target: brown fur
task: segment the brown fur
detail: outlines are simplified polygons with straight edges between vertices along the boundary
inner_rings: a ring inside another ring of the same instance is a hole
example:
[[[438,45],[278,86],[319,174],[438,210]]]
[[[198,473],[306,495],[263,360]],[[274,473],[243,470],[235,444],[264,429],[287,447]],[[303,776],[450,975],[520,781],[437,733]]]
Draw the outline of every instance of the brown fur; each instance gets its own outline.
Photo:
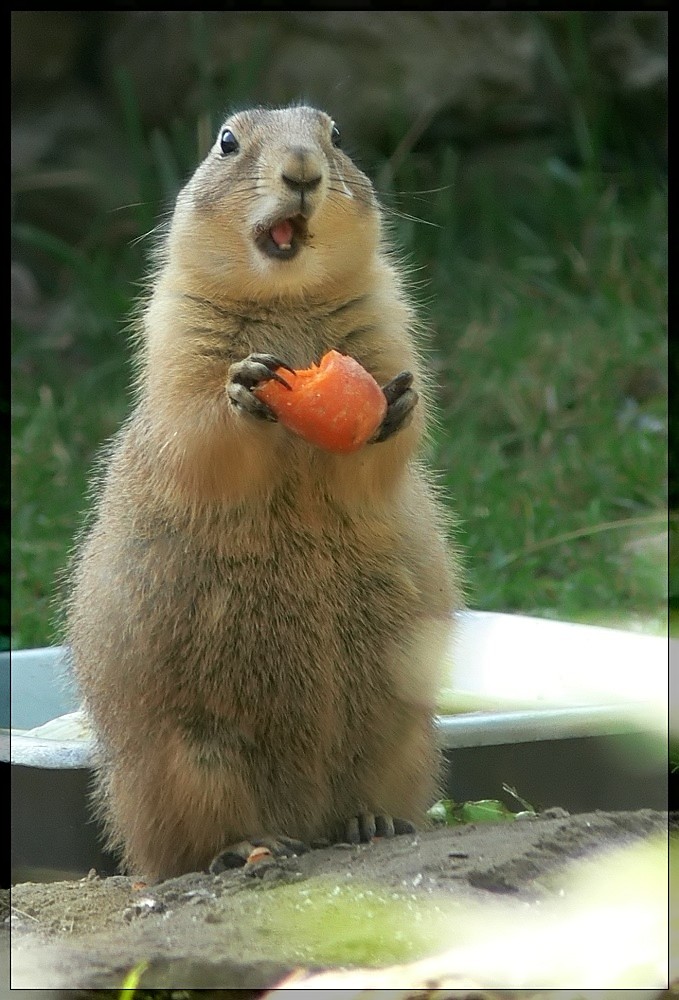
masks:
[[[328,115],[302,107],[235,114],[227,123],[241,143],[238,155],[221,157],[217,143],[180,195],[145,312],[136,408],[111,447],[96,495],[94,519],[74,562],[67,622],[75,673],[101,746],[101,806],[113,846],[128,869],[155,880],[205,866],[227,844],[266,833],[308,839],[331,836],[346,819],[365,810],[420,821],[435,792],[437,761],[431,714],[452,610],[459,602],[455,571],[443,540],[441,511],[418,457],[426,422],[426,383],[415,344],[416,324],[399,272],[384,245],[381,214],[369,181],[331,141]],[[306,367],[331,348],[353,355],[383,384],[405,369],[412,371],[420,398],[410,424],[392,437],[347,456],[321,452],[278,425],[239,411],[225,395],[230,366],[253,352],[271,352],[295,367]],[[290,195],[279,174],[300,147],[323,179],[314,193],[308,245],[291,261],[270,260],[254,245],[253,234],[285,214]]]

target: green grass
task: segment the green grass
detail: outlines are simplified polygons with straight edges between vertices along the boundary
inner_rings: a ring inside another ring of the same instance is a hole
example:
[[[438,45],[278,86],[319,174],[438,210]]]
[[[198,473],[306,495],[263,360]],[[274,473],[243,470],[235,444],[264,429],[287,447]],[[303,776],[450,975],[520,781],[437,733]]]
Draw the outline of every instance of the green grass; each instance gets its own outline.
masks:
[[[643,246],[649,225],[663,233],[663,198],[646,195],[644,221],[629,218],[640,207],[604,206],[593,237],[597,253],[585,255],[586,233],[565,232],[565,206],[550,220],[552,232],[542,237],[543,251],[537,261],[511,246],[501,264],[470,268],[458,278],[486,292],[487,299],[468,304],[456,337],[441,346],[443,385],[443,427],[438,443],[438,463],[445,471],[445,483],[463,517],[463,541],[472,561],[472,600],[485,608],[526,610],[572,618],[607,621],[638,616],[660,620],[666,600],[666,517],[664,496],[666,468],[665,335],[663,327],[664,264],[659,245]],[[446,299],[439,292],[436,311],[439,342],[446,340]]]
[[[125,414],[126,407],[119,361],[103,361],[95,367],[78,366],[75,358],[63,359],[55,365],[52,351],[31,350],[31,358],[18,363],[13,373],[12,536],[12,648],[47,645],[56,640],[52,625],[57,594],[57,575],[65,568],[69,550],[87,504],[86,493],[88,472],[98,445],[114,432]]]
[[[593,100],[579,62],[570,115],[559,143],[537,139],[532,149],[466,149],[440,141],[402,142],[408,126],[395,115],[390,146],[366,164],[391,215],[395,236],[412,267],[416,293],[432,332],[429,358],[439,386],[440,417],[431,458],[459,520],[458,541],[467,554],[469,605],[662,631],[667,617],[666,193],[663,177],[650,165],[620,156],[614,169],[604,165],[602,148],[611,125],[605,102]],[[55,639],[50,623],[57,579],[87,503],[86,478],[97,450],[127,413],[130,369],[125,324],[143,274],[148,241],[138,239],[155,225],[174,190],[195,161],[209,125],[204,118],[173,123],[166,132],[142,129],[128,82],[120,77],[120,143],[129,150],[130,174],[100,184],[98,207],[78,236],[63,237],[31,222],[29,201],[18,199],[14,255],[34,273],[47,305],[42,323],[13,323],[12,492],[12,643],[15,648],[42,645]]]
[[[395,218],[402,242],[410,247],[427,281],[439,378],[442,421],[436,440],[435,460],[461,521],[459,537],[468,558],[470,604],[486,609],[507,610],[664,632],[667,627],[667,469],[666,194],[662,180],[645,170],[605,171],[590,160],[575,168],[548,152],[514,162],[481,155],[465,169],[455,148],[445,146],[425,163],[414,157],[403,164],[403,188],[414,187],[413,169],[430,181],[432,196],[417,203],[434,228]]]

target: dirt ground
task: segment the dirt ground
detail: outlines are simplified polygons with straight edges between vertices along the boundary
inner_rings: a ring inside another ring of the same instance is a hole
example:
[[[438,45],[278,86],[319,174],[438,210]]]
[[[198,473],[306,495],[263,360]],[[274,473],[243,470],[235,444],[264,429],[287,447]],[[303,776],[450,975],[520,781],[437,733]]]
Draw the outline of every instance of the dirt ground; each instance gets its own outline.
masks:
[[[507,928],[512,928],[543,906],[551,912],[563,905],[567,879],[591,858],[604,857],[614,848],[639,843],[667,831],[668,814],[647,810],[636,812],[600,812],[571,816],[556,808],[532,819],[441,828],[359,846],[339,845],[273,863],[261,862],[217,875],[196,872],[151,887],[122,876],[99,878],[94,872],[80,881],[17,884],[11,891],[11,988],[71,990],[120,987],[128,970],[145,961],[141,986],[172,989],[262,989],[275,986],[294,970],[315,971],[342,967],[388,965],[441,950],[450,927],[499,904]]]

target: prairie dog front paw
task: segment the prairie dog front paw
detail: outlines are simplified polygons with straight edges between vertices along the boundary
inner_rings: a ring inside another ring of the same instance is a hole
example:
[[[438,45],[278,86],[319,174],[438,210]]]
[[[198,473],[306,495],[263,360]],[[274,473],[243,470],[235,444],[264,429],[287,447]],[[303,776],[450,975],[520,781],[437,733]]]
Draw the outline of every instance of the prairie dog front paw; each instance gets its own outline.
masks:
[[[254,395],[252,389],[263,383],[273,379],[287,386],[285,379],[275,370],[281,368],[293,372],[292,368],[285,362],[270,354],[252,353],[242,360],[231,365],[229,369],[226,391],[231,403],[239,410],[259,419],[275,422],[277,418],[269,406]]]

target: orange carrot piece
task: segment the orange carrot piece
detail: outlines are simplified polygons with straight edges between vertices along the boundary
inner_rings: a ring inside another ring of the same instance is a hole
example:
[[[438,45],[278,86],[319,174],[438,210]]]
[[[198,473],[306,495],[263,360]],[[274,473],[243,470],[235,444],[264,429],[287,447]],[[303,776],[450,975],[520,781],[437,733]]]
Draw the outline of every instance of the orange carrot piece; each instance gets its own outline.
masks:
[[[383,392],[373,377],[355,359],[332,350],[325,354],[318,365],[292,373],[280,368],[277,373],[290,385],[290,390],[273,379],[253,389],[257,397],[269,406],[282,424],[311,443],[325,450],[340,453],[350,453],[358,450],[372,437],[383,421],[387,406]]]

